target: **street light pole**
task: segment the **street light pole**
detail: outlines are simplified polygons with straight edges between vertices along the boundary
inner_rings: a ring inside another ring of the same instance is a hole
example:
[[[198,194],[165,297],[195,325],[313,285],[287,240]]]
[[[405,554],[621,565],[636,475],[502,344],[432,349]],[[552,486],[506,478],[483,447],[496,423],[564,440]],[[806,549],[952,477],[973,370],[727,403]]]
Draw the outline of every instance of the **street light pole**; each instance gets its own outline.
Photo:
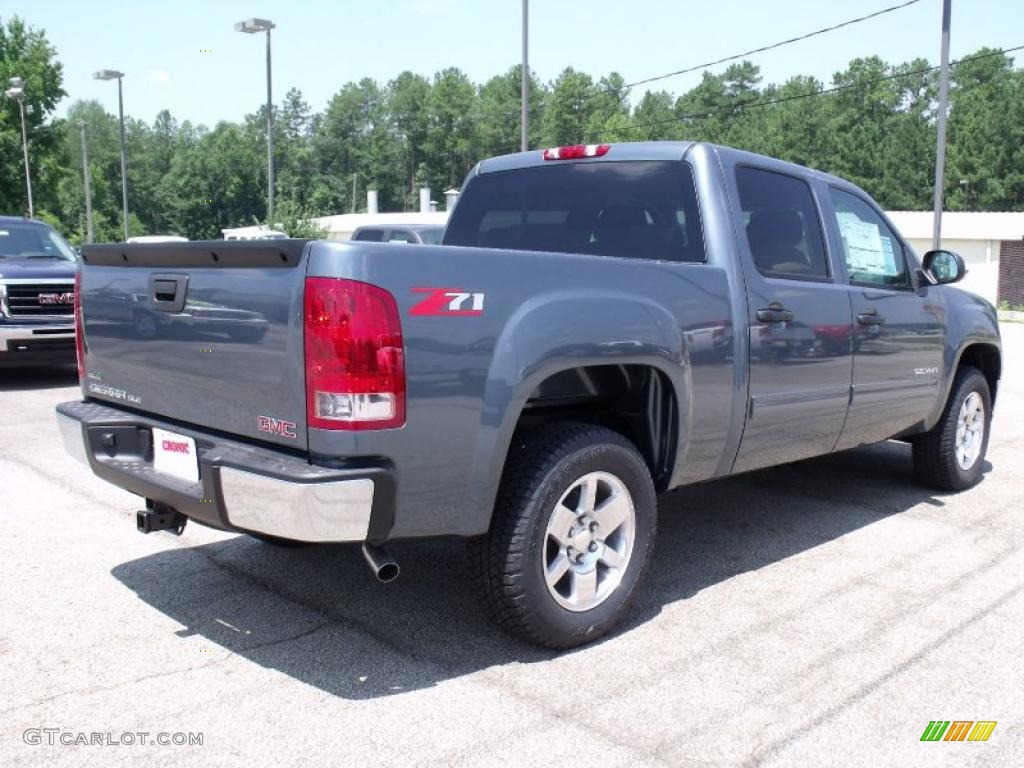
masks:
[[[253,18],[235,24],[235,31],[251,34],[266,31],[266,71],[267,93],[267,126],[268,200],[267,209],[268,213],[267,222],[269,228],[274,228],[274,199],[273,124],[272,87],[271,46],[271,30],[276,26],[270,21],[265,19]]]
[[[102,70],[94,73],[94,78],[100,80],[111,80],[116,79],[118,83],[118,97],[121,164],[124,236],[126,242],[129,237],[129,217],[127,197],[126,152],[125,131],[123,101],[123,90],[122,81],[124,73],[114,70]]]
[[[943,206],[943,194],[945,163],[946,133],[948,106],[949,76],[949,59],[951,0],[943,0],[939,87],[937,121],[937,137],[933,221],[933,249],[938,250],[941,246],[941,221]]]
[[[11,86],[4,94],[18,103],[20,116],[26,184],[29,214],[29,218],[34,218],[34,210],[28,149],[24,105],[24,91],[22,78],[13,76],[10,80]]]
[[[23,142],[23,153],[25,172],[29,213],[29,218],[34,218],[34,210],[30,168],[28,151],[24,104],[23,99],[18,100]]]
[[[269,229],[274,229],[274,165],[273,158],[274,144],[273,121],[272,91],[271,44],[271,30],[274,25],[269,25],[266,30],[266,70],[267,96],[268,176],[268,225]]]
[[[83,119],[78,122],[80,131],[83,167],[83,179],[85,195],[86,213],[86,237],[85,242],[89,243],[93,242],[94,234],[92,204],[91,201],[91,186],[86,137],[86,123]]]
[[[126,158],[125,124],[124,120],[122,75],[117,78],[118,86],[118,100],[119,110],[120,132],[121,171],[122,179],[123,217],[125,243],[129,238],[129,217],[127,191]]]
[[[528,54],[528,0],[522,0],[522,60],[521,83],[521,151],[527,151],[529,147],[529,77]]]

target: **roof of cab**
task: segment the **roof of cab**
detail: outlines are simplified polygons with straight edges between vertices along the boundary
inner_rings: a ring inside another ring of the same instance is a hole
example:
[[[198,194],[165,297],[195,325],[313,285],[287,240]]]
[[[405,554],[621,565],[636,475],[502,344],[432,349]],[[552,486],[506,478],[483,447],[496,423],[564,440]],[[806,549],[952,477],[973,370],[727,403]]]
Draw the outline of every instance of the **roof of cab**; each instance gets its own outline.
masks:
[[[686,142],[652,141],[650,142],[627,142],[610,144],[611,150],[604,156],[577,160],[581,162],[648,161],[679,161],[694,142]],[[534,150],[495,157],[484,160],[477,166],[477,173],[486,173],[576,161],[572,160],[554,161],[545,161],[543,149]]]
[[[821,171],[774,158],[726,146],[703,142],[669,141],[634,142],[610,143],[610,152],[600,157],[585,158],[556,161],[544,161],[544,148],[490,158],[478,164],[475,173],[486,173],[569,162],[672,161],[681,160],[687,152],[698,146],[708,148],[718,154],[731,155],[735,160],[769,165],[781,171],[786,170],[804,175],[812,175],[832,183],[854,186],[848,181]]]

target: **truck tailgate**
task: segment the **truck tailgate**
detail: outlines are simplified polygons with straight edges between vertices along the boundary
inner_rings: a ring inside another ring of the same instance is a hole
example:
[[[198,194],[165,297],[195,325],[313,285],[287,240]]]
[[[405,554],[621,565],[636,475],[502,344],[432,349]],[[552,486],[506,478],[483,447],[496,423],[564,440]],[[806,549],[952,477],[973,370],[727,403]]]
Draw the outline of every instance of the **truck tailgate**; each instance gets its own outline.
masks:
[[[229,242],[211,241],[175,244],[121,245],[116,244],[85,246],[80,290],[85,342],[85,394],[89,397],[216,430],[302,449],[307,446],[303,352],[303,296],[307,240]]]

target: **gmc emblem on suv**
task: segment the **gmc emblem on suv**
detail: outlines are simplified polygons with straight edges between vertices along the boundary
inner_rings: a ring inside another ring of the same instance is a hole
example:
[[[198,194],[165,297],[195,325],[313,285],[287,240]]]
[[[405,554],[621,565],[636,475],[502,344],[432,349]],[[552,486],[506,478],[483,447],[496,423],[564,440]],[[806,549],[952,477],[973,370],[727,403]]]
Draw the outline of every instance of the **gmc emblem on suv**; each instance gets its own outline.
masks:
[[[65,292],[63,293],[40,293],[38,296],[38,303],[41,305],[70,305],[74,303],[74,292]]]

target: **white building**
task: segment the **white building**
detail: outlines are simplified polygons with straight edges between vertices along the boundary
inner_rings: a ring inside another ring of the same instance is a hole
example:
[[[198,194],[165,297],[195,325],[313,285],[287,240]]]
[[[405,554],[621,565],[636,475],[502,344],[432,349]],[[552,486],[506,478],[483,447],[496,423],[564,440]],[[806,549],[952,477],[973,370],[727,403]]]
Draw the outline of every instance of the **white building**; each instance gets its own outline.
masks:
[[[363,226],[396,226],[414,224],[429,224],[445,227],[449,214],[448,212],[407,212],[405,213],[369,213],[343,214],[321,217],[313,219],[314,223],[328,231],[328,238],[334,240],[348,240],[356,229]]]
[[[1000,257],[1021,242],[1024,237],[1024,212],[947,212],[942,215],[942,247],[962,255],[969,271],[960,285],[996,304],[999,296]],[[933,212],[893,211],[886,213],[900,232],[920,256],[932,249]]]

